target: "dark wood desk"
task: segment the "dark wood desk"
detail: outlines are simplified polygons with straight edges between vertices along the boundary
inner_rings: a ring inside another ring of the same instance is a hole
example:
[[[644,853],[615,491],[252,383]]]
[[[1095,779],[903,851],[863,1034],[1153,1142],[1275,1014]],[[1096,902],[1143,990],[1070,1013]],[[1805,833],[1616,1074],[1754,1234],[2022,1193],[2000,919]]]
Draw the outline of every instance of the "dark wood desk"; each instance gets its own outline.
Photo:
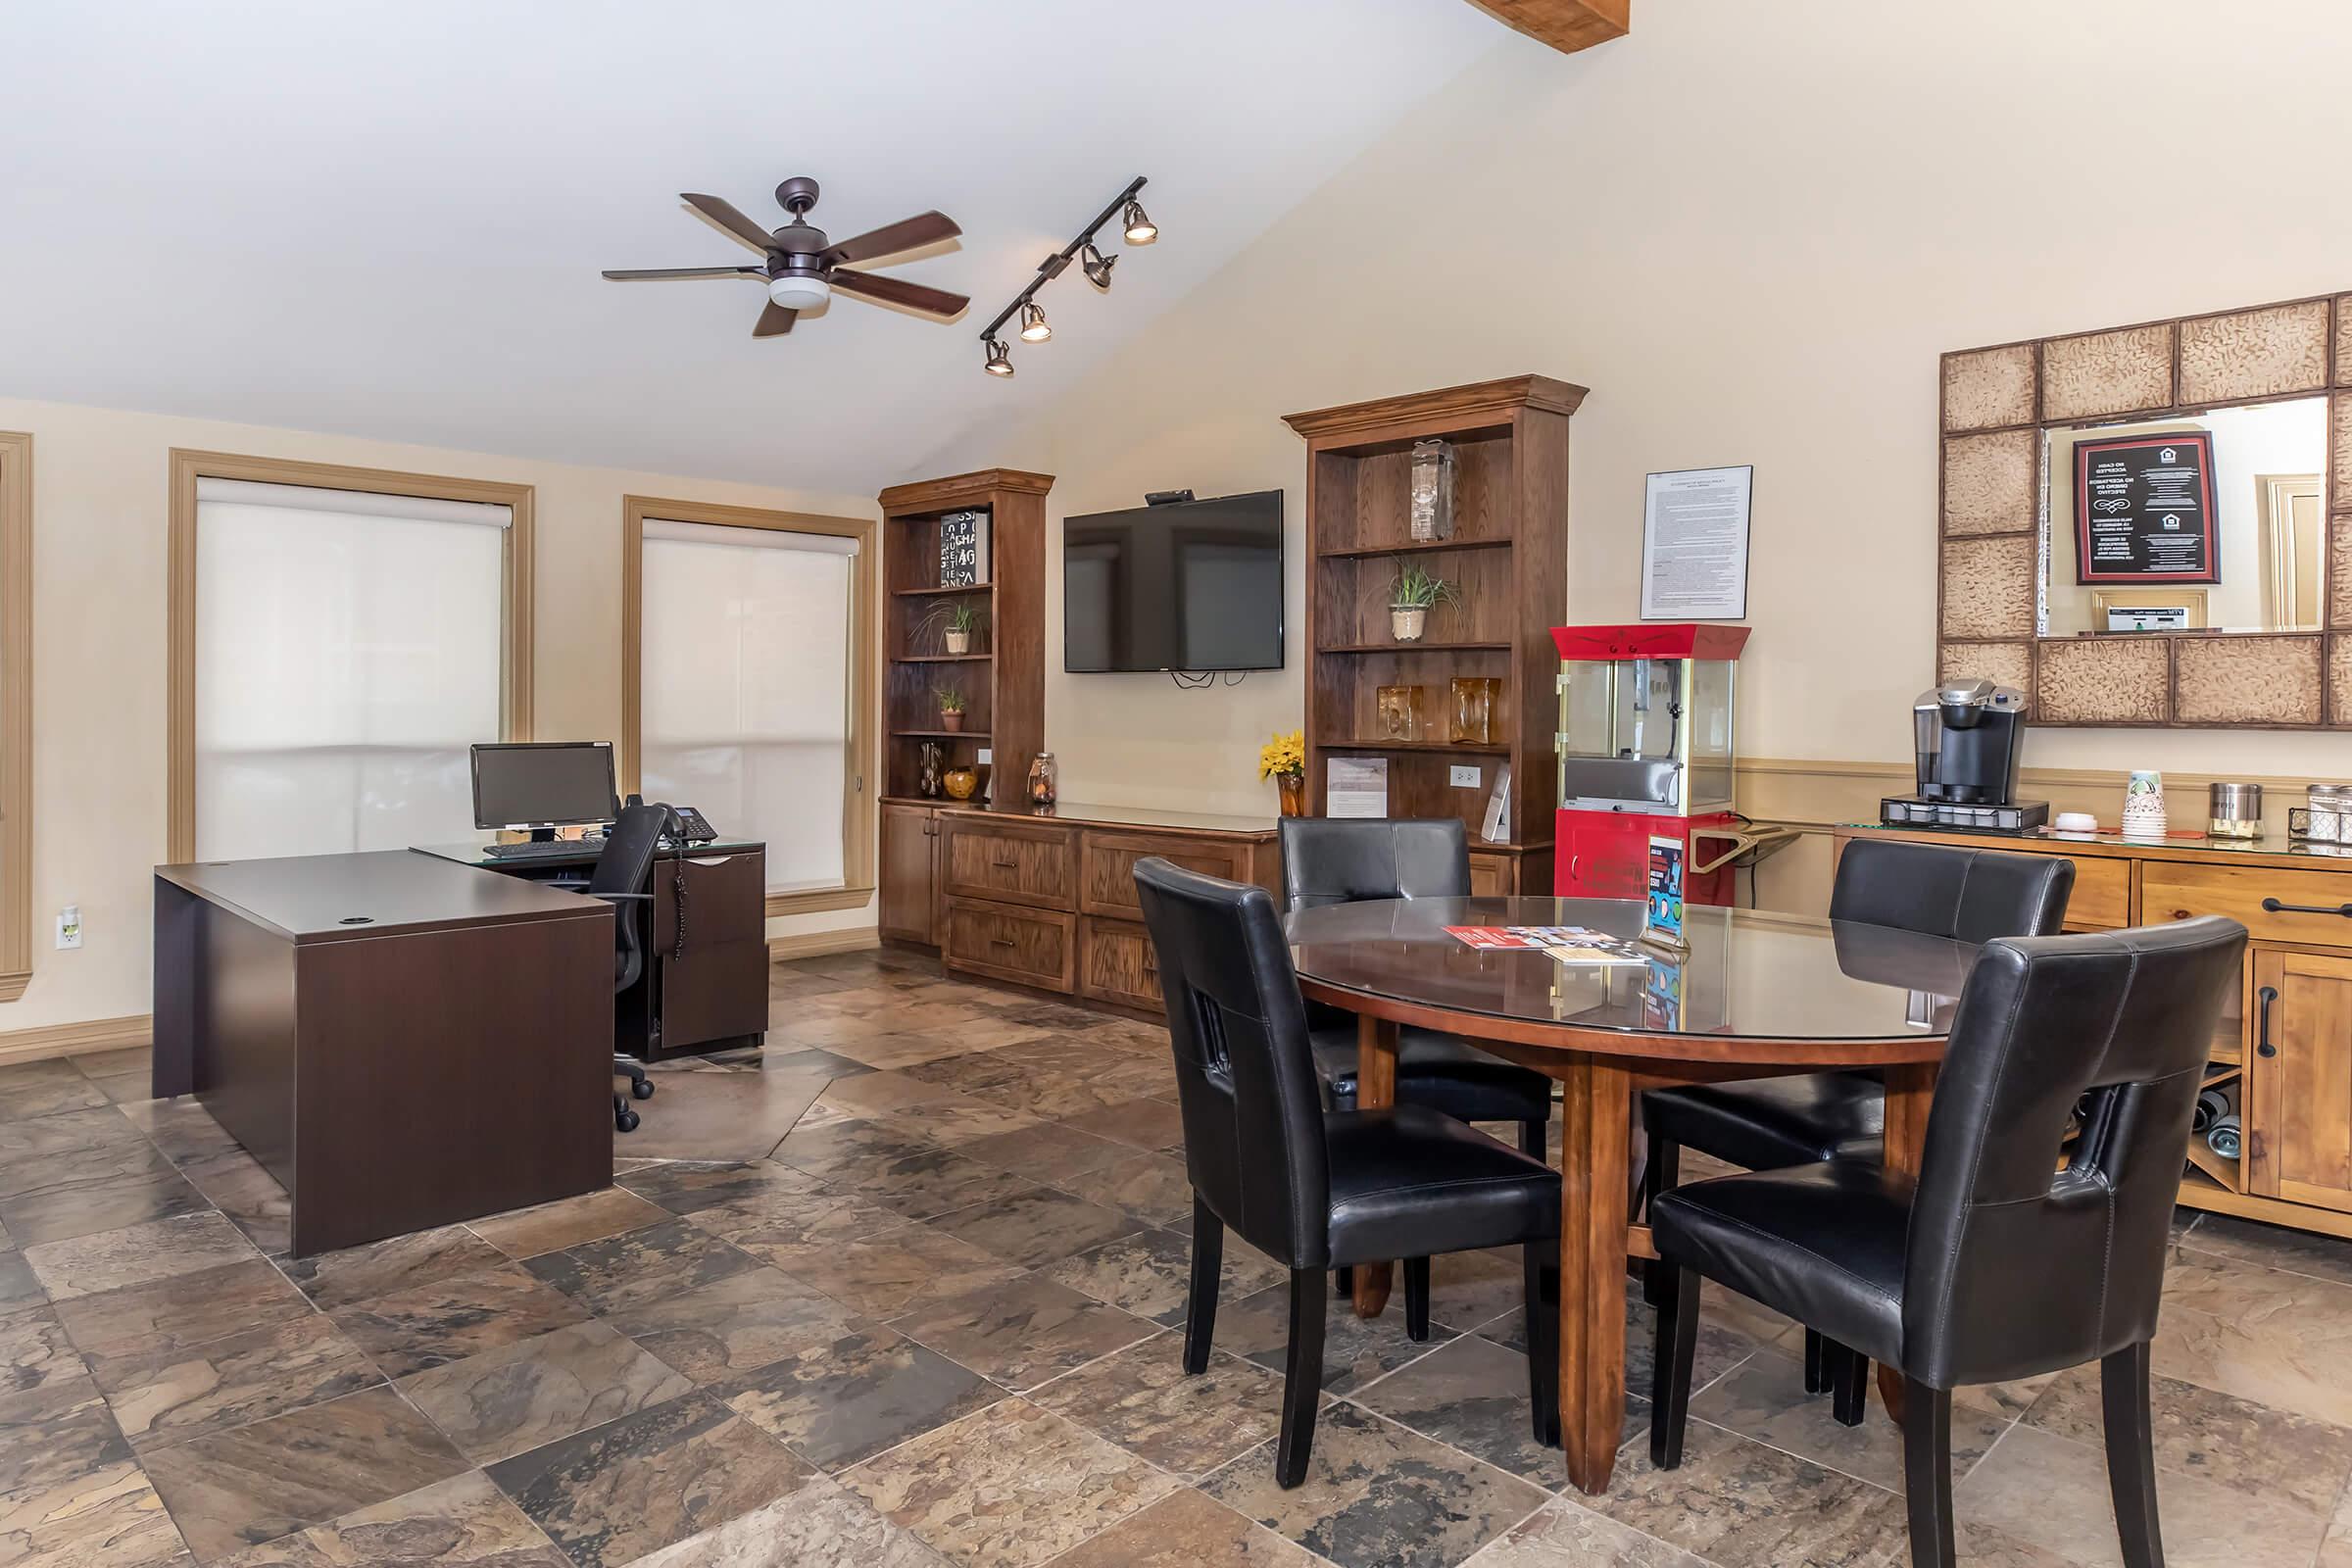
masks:
[[[612,1181],[610,1080],[614,938],[610,905],[404,851],[159,866],[155,878],[153,1094],[193,1095],[291,1194],[294,1253],[332,1250],[595,1190]]]

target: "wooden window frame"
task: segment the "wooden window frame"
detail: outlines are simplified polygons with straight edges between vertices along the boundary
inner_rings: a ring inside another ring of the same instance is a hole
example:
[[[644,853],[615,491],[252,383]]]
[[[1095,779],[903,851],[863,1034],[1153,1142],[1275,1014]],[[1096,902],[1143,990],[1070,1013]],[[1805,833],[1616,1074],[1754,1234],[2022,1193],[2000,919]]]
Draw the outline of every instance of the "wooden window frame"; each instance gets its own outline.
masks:
[[[874,897],[878,822],[873,710],[876,686],[875,603],[877,524],[871,520],[631,495],[623,497],[622,542],[621,766],[625,792],[641,791],[643,612],[643,549],[648,519],[824,535],[856,541],[852,584],[848,806],[844,814],[844,886],[767,895],[764,911],[770,916],[861,908]]]
[[[503,506],[511,511],[506,532],[501,682],[502,741],[531,740],[535,488],[519,484],[180,449],[171,451],[169,531],[168,854],[174,863],[194,859],[196,832],[195,749],[198,480],[213,478]]]
[[[32,656],[32,435],[0,431],[0,1004],[22,998],[31,974]]]

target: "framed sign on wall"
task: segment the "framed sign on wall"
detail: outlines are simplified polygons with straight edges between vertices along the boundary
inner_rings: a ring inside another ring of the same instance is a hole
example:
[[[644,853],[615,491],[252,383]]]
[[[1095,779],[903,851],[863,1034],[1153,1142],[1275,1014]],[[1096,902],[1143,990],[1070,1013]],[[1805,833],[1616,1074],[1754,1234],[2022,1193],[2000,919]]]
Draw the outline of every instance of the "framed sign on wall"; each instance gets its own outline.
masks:
[[[2173,431],[2080,441],[2072,447],[2079,584],[2181,583],[2218,584],[2221,580],[2211,432]]]

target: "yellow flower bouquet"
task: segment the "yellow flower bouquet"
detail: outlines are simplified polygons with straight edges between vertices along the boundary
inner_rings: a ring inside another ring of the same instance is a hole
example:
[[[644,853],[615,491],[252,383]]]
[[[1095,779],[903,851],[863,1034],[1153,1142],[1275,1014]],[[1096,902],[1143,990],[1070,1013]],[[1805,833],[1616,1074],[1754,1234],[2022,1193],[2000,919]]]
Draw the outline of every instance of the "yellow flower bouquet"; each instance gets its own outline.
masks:
[[[1286,733],[1275,732],[1269,742],[1261,747],[1259,760],[1261,780],[1280,777],[1302,778],[1305,771],[1302,730]]]

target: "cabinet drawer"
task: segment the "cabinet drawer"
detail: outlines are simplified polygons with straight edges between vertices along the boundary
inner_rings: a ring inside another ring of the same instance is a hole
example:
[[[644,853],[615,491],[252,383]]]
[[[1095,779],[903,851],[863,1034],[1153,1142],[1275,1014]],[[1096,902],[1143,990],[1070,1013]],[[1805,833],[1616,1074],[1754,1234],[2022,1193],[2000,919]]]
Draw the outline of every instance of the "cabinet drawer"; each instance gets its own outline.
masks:
[[[1106,833],[1088,831],[1083,838],[1080,908],[1086,912],[1132,920],[1141,916],[1132,869],[1138,861],[1157,856],[1190,870],[1233,881],[1249,882],[1250,854],[1248,844],[1166,835]]]
[[[686,893],[684,952],[715,943],[764,938],[765,901],[764,856],[758,852],[698,858],[689,852],[681,867],[675,867],[667,850],[658,857],[652,874],[652,929],[655,948],[663,951],[675,950],[677,925],[676,886],[681,869]]]
[[[1474,852],[1469,856],[1470,897],[1486,898],[1513,896],[1515,879],[1509,856],[1480,854]]]
[[[1075,834],[1070,828],[1032,822],[992,820],[979,813],[947,811],[939,817],[944,845],[940,876],[948,897],[975,898],[1062,909],[1075,909],[1076,870]]]
[[[1058,911],[956,899],[947,906],[942,936],[943,956],[947,967],[1063,992],[1073,990],[1076,916]]]
[[[2352,948],[2352,914],[2336,912],[2352,906],[2352,874],[2213,865],[2151,860],[2142,865],[2141,919],[2151,924],[2201,914],[2223,914],[2242,922],[2255,940]],[[2283,906],[2275,911],[2264,907],[2267,899]]]
[[[2076,870],[2066,917],[2068,930],[2120,929],[2132,924],[2130,913],[2131,861],[2119,858],[2069,857]]]
[[[1083,996],[1119,1004],[1156,1010],[1163,1004],[1154,950],[1145,926],[1127,921],[1088,917],[1081,920],[1078,991]]]

